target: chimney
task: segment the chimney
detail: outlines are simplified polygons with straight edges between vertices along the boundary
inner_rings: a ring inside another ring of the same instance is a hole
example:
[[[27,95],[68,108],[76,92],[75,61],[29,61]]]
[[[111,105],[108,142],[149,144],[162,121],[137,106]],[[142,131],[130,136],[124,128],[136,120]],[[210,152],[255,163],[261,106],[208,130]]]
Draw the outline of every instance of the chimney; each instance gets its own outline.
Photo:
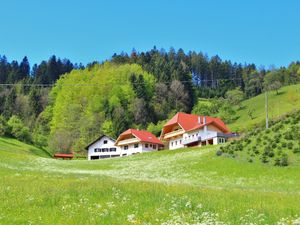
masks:
[[[206,116],[204,116],[203,120],[204,128],[204,132],[207,133],[206,119]]]
[[[198,116],[198,124],[201,124],[201,118],[202,117]]]

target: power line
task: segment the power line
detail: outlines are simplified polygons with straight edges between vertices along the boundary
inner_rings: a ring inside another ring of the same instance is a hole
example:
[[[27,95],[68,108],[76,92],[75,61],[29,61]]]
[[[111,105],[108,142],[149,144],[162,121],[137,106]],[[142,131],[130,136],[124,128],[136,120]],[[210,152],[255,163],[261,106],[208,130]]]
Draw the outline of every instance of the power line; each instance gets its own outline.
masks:
[[[30,84],[14,83],[0,83],[0,86],[5,87],[5,86],[10,87],[18,86],[31,87],[53,87],[57,85],[58,84],[45,84],[39,83],[35,84],[35,83]],[[92,86],[94,87],[103,85],[106,86],[110,84],[124,84],[124,82],[118,81],[116,82],[103,83],[89,84],[78,83],[76,84],[72,83],[68,84],[59,84],[59,86],[74,86],[78,87],[83,86]],[[223,81],[240,81],[243,79],[241,78],[228,78],[226,79],[213,79],[215,80],[210,79],[200,80],[201,81],[196,83],[199,83],[201,85],[202,83],[209,82],[215,82],[218,84]],[[125,83],[136,84],[149,84],[146,82],[131,82],[126,80]],[[195,83],[194,81],[190,80],[177,80],[180,81],[182,83]],[[158,83],[171,84],[174,80],[172,81],[161,81],[155,83]]]

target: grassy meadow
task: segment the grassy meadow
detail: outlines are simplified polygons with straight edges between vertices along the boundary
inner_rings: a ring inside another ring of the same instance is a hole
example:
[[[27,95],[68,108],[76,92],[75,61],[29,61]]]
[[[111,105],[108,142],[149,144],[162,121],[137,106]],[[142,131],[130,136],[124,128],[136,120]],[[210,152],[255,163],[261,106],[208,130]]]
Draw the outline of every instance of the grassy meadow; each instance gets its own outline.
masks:
[[[242,131],[249,130],[258,124],[263,124],[265,121],[265,93],[257,96],[244,101],[243,101],[241,109],[236,108],[238,113],[236,115],[238,119],[231,124],[228,124],[229,128],[234,131]],[[274,119],[284,114],[291,112],[300,108],[300,84],[296,84],[298,85],[294,85],[286,86],[281,88],[278,95],[273,91],[268,93],[269,111],[269,118]],[[253,112],[253,119],[248,114],[249,110]]]
[[[96,161],[74,160],[56,160],[49,158],[45,151],[8,138],[0,138],[0,194],[1,198],[0,211],[0,224],[291,224],[299,222],[300,203],[300,167],[297,163],[288,167],[281,168],[255,163],[251,164],[247,162],[224,157],[216,157],[216,147],[210,147],[148,153],[127,157]]]

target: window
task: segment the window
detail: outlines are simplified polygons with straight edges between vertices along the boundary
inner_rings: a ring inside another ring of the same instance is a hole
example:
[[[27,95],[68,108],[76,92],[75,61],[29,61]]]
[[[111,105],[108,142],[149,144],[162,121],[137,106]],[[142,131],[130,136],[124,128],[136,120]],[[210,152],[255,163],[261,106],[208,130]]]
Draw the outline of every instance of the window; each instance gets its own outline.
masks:
[[[148,148],[148,144],[145,144],[145,148]],[[150,144],[150,146],[151,146],[151,145]]]
[[[173,142],[171,142],[171,146],[173,146]]]
[[[153,145],[153,149],[156,149],[156,145]]]
[[[124,148],[124,150],[128,150],[128,145],[125,145]]]
[[[95,147],[94,152],[100,152],[100,149],[96,148]]]
[[[109,149],[108,148],[104,148],[103,147],[102,152],[109,152]]]
[[[152,147],[152,144],[150,144],[150,147]]]
[[[180,140],[180,145],[182,142],[182,140]]]
[[[109,141],[105,140],[104,139],[103,144],[107,144],[107,142]]]
[[[116,152],[116,148],[110,148],[110,152]]]
[[[177,145],[177,141],[175,141],[175,145]]]
[[[134,144],[134,148],[138,148],[139,146],[139,144]]]

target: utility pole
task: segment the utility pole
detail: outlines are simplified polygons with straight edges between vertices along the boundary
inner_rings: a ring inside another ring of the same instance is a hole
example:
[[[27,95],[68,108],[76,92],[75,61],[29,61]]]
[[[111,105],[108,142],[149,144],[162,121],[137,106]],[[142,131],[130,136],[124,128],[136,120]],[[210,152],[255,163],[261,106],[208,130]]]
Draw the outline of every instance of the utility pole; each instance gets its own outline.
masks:
[[[266,129],[270,128],[269,127],[269,123],[268,119],[269,121],[268,114],[268,93],[266,89],[265,94],[265,104],[266,118]]]

